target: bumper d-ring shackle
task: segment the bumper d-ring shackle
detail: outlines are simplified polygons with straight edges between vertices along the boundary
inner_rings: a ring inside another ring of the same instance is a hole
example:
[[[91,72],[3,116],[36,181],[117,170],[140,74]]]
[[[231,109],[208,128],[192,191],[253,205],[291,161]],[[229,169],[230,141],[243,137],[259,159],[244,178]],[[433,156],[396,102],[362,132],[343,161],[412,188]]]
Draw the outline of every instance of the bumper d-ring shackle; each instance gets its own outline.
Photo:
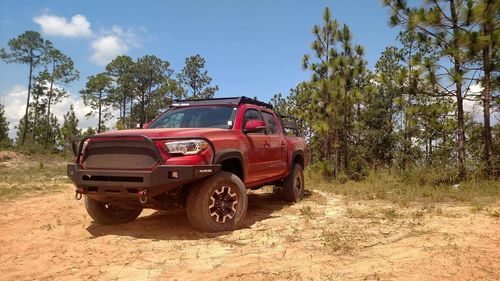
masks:
[[[148,199],[148,193],[147,189],[144,190],[138,193],[139,195],[139,200],[141,204],[143,204],[147,203]]]
[[[81,200],[83,196],[83,195],[85,192],[86,191],[81,188],[77,188],[75,191],[75,199],[77,200]]]

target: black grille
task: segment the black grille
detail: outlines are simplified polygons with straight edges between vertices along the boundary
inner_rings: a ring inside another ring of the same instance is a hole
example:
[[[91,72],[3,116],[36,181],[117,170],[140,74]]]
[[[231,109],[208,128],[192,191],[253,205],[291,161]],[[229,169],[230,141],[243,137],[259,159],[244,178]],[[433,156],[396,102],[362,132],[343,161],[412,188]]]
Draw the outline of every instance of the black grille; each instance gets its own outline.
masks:
[[[122,141],[115,140],[111,141],[102,141],[92,142],[85,148],[84,155],[84,168],[89,169],[147,169],[151,168],[160,162],[157,155],[154,145],[148,142],[139,140],[134,140]]]

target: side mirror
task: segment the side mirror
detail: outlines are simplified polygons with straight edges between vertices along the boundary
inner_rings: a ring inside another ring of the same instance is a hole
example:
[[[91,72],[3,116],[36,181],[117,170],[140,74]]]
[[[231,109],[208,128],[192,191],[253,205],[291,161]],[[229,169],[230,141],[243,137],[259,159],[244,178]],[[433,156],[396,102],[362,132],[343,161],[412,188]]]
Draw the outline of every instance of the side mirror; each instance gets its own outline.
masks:
[[[264,132],[266,128],[265,126],[265,122],[261,120],[251,119],[252,120],[248,120],[245,125],[244,130],[245,133],[256,132]]]

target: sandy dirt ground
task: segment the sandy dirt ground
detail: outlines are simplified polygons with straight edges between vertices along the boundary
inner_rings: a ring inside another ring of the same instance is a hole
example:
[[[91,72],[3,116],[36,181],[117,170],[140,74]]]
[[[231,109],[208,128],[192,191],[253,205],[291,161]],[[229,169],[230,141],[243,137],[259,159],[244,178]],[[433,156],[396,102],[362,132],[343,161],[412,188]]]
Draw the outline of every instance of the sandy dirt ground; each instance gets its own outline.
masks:
[[[289,205],[276,199],[273,194],[264,190],[250,194],[249,210],[243,228],[232,232],[212,234],[199,233],[190,227],[183,210],[170,212],[147,210],[134,222],[116,226],[102,226],[93,223],[86,213],[82,201],[73,200],[73,187],[69,185],[65,191],[33,198],[1,202],[0,219],[0,279],[5,280],[500,280],[500,219],[481,211],[472,213],[470,206],[444,204],[429,206],[414,204],[407,208],[400,208],[381,201],[364,201],[348,202],[340,196],[316,192],[298,204]]]

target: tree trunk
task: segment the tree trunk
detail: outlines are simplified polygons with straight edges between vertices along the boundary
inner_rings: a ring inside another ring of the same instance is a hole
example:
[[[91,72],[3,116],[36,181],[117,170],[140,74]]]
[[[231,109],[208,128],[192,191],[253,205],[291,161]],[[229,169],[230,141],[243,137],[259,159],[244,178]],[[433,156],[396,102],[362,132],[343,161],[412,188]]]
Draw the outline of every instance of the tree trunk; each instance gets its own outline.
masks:
[[[49,138],[50,136],[50,115],[51,105],[53,93],[53,87],[54,81],[53,81],[55,66],[55,64],[53,64],[51,79],[51,81],[49,89],[49,93],[47,108],[46,123],[47,127],[44,145],[47,147]]]
[[[141,112],[140,123],[142,124],[144,123],[145,107],[145,93],[142,93],[141,100]]]
[[[38,116],[38,109],[40,92],[38,86],[36,90],[35,101],[34,109],[35,108],[33,124],[33,128],[32,132],[33,140],[37,139],[36,138],[36,132]]]
[[[102,105],[101,101],[102,95],[102,91],[99,92],[98,110],[98,125],[97,132],[100,133],[101,131],[101,118],[102,110],[101,112]]]
[[[456,86],[457,114],[457,122],[458,140],[457,144],[458,156],[458,175],[461,180],[465,180],[467,176],[465,163],[466,161],[465,141],[464,120],[463,98],[462,93],[462,80],[463,71],[461,67],[462,63],[460,56],[455,54],[453,58],[454,69],[456,74],[460,77],[454,81]],[[459,36],[458,17],[454,0],[450,0],[450,10],[453,28],[453,47],[459,50]]]
[[[125,122],[126,112],[126,97],[124,97],[122,103],[123,110],[122,117],[123,122]]]
[[[492,88],[491,85],[491,55],[490,51],[492,47],[491,39],[489,45],[483,49],[483,69],[484,73],[483,84],[483,113],[484,121],[483,134],[484,150],[485,172],[489,175],[494,177],[496,173],[494,166],[493,168],[492,153],[492,139],[490,119],[491,95]],[[490,26],[488,24],[484,24],[483,31],[486,35],[491,34]]]
[[[129,123],[128,127],[129,129],[132,128],[133,114],[133,103],[134,99],[135,98],[131,97],[130,102],[130,110]]]
[[[28,127],[29,129],[28,118],[29,108],[31,89],[33,67],[34,68],[33,62],[33,58],[31,56],[30,60],[29,77],[28,91],[26,107],[24,119],[24,129],[22,135],[21,141],[21,145],[23,145],[25,141],[27,133]]]
[[[463,99],[461,91],[462,87],[461,83],[457,82],[456,84],[457,114],[457,120],[458,140],[457,144],[458,156],[458,162],[459,178],[462,180],[466,179],[466,168],[465,163],[466,159],[465,142],[464,119]]]

